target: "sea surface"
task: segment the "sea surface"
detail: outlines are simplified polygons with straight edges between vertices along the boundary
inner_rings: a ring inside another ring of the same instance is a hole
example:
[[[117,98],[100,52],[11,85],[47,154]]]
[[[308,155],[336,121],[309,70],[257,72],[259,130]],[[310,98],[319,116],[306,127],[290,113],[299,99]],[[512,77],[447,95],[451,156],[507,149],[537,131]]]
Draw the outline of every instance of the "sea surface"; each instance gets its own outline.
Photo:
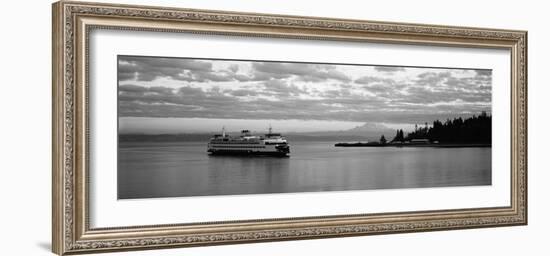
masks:
[[[120,142],[118,157],[118,199],[198,196],[298,192],[361,190],[483,185],[491,185],[491,148],[474,148],[388,147],[334,147],[335,142],[291,142],[291,156],[286,158],[263,156],[212,156],[206,153],[206,142]]]

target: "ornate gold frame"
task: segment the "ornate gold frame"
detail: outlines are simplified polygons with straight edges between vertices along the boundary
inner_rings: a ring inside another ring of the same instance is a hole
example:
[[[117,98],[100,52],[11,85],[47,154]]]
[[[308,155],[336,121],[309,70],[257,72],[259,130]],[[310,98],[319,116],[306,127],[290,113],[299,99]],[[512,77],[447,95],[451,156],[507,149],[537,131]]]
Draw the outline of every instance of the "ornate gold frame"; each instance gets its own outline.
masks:
[[[207,245],[347,236],[488,227],[527,224],[527,31],[519,31],[351,20],[198,10],[74,2],[61,1],[53,4],[53,107],[53,157],[52,161],[53,177],[53,251],[59,255],[76,253]],[[503,207],[412,212],[349,215],[189,224],[91,229],[88,222],[88,195],[87,191],[88,159],[88,54],[88,33],[93,29],[115,29],[237,35],[248,36],[379,42],[386,43],[459,46],[465,47],[510,49],[511,53],[511,191],[511,206]]]

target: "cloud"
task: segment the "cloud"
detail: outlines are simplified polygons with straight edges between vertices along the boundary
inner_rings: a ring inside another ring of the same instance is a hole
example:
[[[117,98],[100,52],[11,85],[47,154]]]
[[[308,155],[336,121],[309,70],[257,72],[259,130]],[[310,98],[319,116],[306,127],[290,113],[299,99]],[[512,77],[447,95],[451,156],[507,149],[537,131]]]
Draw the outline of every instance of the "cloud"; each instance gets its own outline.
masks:
[[[476,75],[475,78],[476,80],[481,81],[485,83],[484,86],[491,86],[492,78],[492,70],[475,70]]]
[[[286,63],[264,62],[256,62],[252,64],[252,68],[256,71],[256,74],[264,77],[269,73],[268,77],[280,79],[281,78],[287,78],[293,75],[298,77],[298,80],[308,82],[319,82],[329,80],[335,80],[343,82],[349,82],[352,80],[347,75],[340,71],[334,69],[332,65],[313,64],[303,63]]]
[[[389,72],[387,73],[401,72],[407,70],[403,67],[387,66],[374,66],[374,69],[379,72]]]
[[[118,69],[119,81],[133,80],[138,81],[152,81],[158,78],[169,78],[175,80],[191,82],[203,82],[210,81],[219,82],[236,81],[241,77],[235,77],[235,73],[238,68],[232,67],[224,71],[217,71],[213,70],[212,62],[202,60],[170,58],[149,58],[129,56],[119,56]]]
[[[490,77],[492,74],[492,70],[474,70],[474,71],[478,77],[479,76]]]
[[[256,119],[283,119],[360,121],[385,122],[422,122],[431,120],[435,117],[440,118],[449,117],[449,113],[459,113],[473,111],[477,113],[487,109],[486,105],[474,104],[466,108],[461,104],[430,107],[426,104],[432,104],[441,102],[424,96],[425,91],[419,91],[407,100],[401,100],[389,101],[377,96],[361,96],[352,94],[346,89],[324,91],[325,99],[300,99],[296,97],[289,97],[288,85],[274,83],[269,86],[273,91],[259,91],[241,89],[228,91],[208,90],[187,86],[174,90],[167,88],[148,88],[136,86],[126,86],[119,89],[119,116],[150,117],[192,117],[215,118]],[[261,98],[249,99],[249,97],[260,95],[279,95],[276,100]],[[442,100],[457,100],[450,96],[437,95]],[[426,103],[415,103],[424,101]]]
[[[244,89],[238,89],[236,90],[231,90],[225,91],[229,94],[233,96],[241,97],[250,96],[256,96],[260,94],[257,91]]]
[[[185,117],[245,119],[291,119],[397,123],[422,122],[462,115],[476,114],[491,110],[492,74],[491,70],[459,70],[453,69],[381,67],[384,71],[369,67],[323,64],[241,61],[202,60],[138,57],[120,57],[119,62],[119,79],[128,78],[119,84],[119,117]],[[388,72],[400,72],[400,75],[389,75]],[[382,75],[376,72],[387,72]]]
[[[418,75],[416,79],[413,81],[418,85],[428,87],[432,87],[443,86],[442,82],[451,77],[451,72],[448,71],[444,72],[436,72],[430,71],[428,72],[422,73]]]
[[[233,73],[237,73],[239,69],[239,66],[235,64],[229,66],[229,71],[230,69]]]
[[[121,85],[118,87],[119,91],[130,92],[143,92],[148,91],[148,89],[142,86],[132,85],[133,84],[129,84],[127,85]]]
[[[361,88],[370,93],[380,97],[388,98],[400,96],[402,95],[402,90],[406,85],[395,80],[390,78],[385,78],[370,76],[364,76],[355,80],[355,83],[362,85]]]
[[[302,90],[296,86],[287,82],[283,80],[270,80],[263,83],[265,90],[264,92],[270,93],[272,95],[282,96],[286,97],[293,96],[297,96],[304,93],[308,93],[306,91]]]

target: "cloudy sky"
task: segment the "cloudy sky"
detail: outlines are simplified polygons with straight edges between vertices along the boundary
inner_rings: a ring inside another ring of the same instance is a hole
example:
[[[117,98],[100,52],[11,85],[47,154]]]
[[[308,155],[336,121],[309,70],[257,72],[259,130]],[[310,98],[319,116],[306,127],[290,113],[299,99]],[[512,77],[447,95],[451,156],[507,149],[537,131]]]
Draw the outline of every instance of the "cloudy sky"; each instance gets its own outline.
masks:
[[[491,113],[491,70],[486,70],[329,64],[270,62],[124,56],[118,56],[118,77],[119,125],[121,133],[156,133],[216,131],[222,126],[237,130],[243,129],[260,130],[271,124],[284,132],[295,132],[349,129],[365,123],[380,124],[392,128],[405,128],[435,120],[478,114],[484,111]]]

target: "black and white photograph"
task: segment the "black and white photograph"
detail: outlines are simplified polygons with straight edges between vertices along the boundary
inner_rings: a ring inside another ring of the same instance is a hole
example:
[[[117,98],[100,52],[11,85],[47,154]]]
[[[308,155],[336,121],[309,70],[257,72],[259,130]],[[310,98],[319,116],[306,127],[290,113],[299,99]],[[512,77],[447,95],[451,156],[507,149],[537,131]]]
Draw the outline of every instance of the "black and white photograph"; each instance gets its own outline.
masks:
[[[13,22],[17,47],[9,47],[6,100],[4,109],[17,119],[4,126],[8,145],[7,161],[6,200],[17,208],[7,212],[7,233],[16,239],[7,244],[16,255],[72,255],[104,253],[146,255],[334,255],[343,251],[389,255],[464,255],[474,251],[483,254],[521,255],[539,248],[550,221],[544,201],[550,172],[541,171],[546,156],[548,112],[543,103],[550,103],[542,77],[549,36],[542,21],[550,19],[531,12],[544,9],[542,5],[468,2],[451,6],[431,0],[425,3],[405,1],[391,2],[270,1],[264,2],[177,1],[154,3],[148,0],[93,2],[57,1],[38,8],[11,8],[31,11],[30,28]],[[13,20],[23,12],[6,12]],[[51,43],[39,46],[47,36]],[[36,68],[30,72],[30,59]]]
[[[291,62],[118,55],[118,199],[127,199],[227,195],[418,188],[491,185],[491,129],[492,70],[455,67],[387,66],[366,64]]]

